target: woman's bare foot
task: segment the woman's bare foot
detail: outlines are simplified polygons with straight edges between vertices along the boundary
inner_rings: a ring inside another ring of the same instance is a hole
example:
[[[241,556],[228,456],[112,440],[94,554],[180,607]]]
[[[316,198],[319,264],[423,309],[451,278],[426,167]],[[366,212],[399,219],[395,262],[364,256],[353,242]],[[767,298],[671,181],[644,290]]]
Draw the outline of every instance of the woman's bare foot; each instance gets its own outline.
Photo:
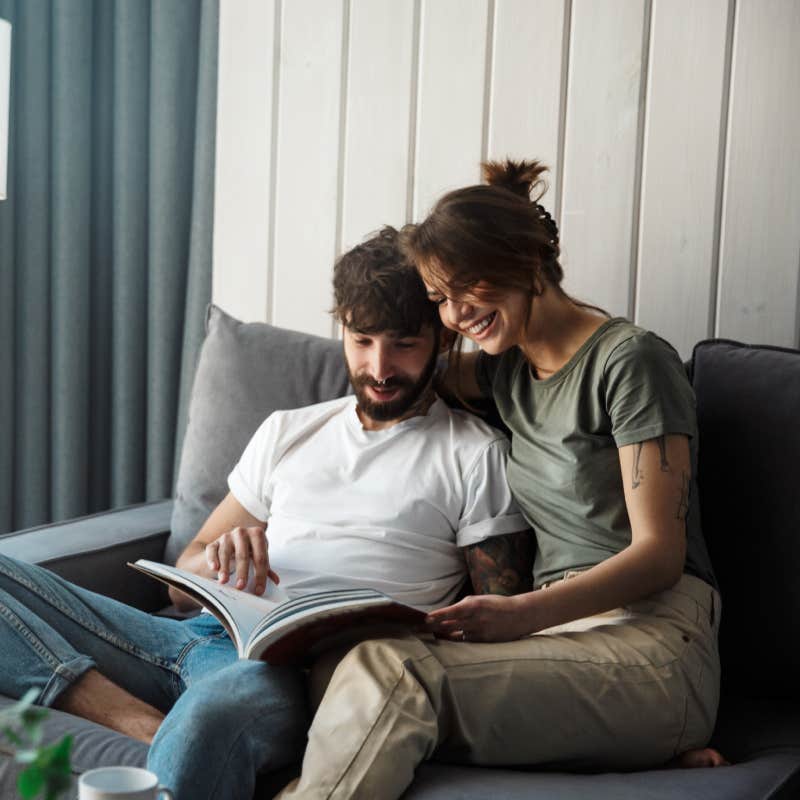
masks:
[[[695,768],[727,766],[731,765],[718,751],[712,748],[702,748],[689,750],[675,757],[668,765],[669,767],[682,768]]]

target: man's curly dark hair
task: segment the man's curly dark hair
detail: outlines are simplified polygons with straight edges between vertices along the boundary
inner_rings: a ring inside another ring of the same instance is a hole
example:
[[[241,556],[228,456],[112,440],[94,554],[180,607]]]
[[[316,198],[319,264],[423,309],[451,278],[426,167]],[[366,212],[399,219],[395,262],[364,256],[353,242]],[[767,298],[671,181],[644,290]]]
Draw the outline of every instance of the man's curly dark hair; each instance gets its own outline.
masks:
[[[401,336],[417,336],[425,325],[431,325],[437,334],[442,325],[436,305],[428,299],[425,287],[416,270],[400,251],[398,244],[398,231],[390,226],[386,226],[366,240],[341,256],[335,264],[333,282],[335,303],[331,313],[348,328],[366,334],[373,334],[390,331]]]

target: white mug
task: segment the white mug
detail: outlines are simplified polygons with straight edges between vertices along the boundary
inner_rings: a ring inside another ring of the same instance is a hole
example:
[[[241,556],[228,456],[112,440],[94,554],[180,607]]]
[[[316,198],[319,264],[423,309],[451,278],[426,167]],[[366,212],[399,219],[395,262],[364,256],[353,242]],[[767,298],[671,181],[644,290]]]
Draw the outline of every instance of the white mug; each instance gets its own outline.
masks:
[[[134,767],[117,766],[93,769],[82,774],[79,780],[79,800],[162,800],[174,800],[172,793],[167,789],[159,786],[157,775],[145,769]]]

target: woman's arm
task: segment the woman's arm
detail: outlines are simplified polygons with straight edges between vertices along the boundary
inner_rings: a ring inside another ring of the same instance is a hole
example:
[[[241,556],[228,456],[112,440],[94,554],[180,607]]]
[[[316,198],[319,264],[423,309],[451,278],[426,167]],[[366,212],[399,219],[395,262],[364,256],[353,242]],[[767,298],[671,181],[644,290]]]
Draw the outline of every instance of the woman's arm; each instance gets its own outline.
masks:
[[[632,543],[620,552],[572,579],[555,583],[546,589],[509,597],[469,597],[450,607],[433,612],[429,616],[438,634],[460,639],[462,630],[470,641],[495,641],[516,638],[576,619],[596,614],[631,603],[672,586],[678,581],[683,571],[686,549],[686,519],[690,474],[689,438],[682,435],[669,435],[622,447],[619,454],[626,504],[632,531]]]
[[[478,384],[476,372],[478,352],[451,352],[448,357],[446,370],[437,376],[435,387],[438,393],[443,397],[447,399],[451,398],[469,401],[481,399],[483,395]]]

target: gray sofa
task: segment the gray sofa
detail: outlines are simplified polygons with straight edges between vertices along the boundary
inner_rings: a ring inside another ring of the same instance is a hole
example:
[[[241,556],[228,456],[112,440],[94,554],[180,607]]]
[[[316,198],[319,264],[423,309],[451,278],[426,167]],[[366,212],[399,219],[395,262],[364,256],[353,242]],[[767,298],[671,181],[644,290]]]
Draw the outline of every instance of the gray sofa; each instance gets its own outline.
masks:
[[[800,798],[800,650],[796,647],[800,621],[800,352],[712,340],[698,344],[688,368],[697,394],[701,445],[698,476],[705,533],[723,594],[722,648],[723,698],[713,742],[734,764],[716,769],[658,769],[635,773],[573,774],[511,767],[496,769],[433,763],[423,765],[406,797],[416,800],[578,798],[655,800],[663,798]],[[270,410],[302,405],[339,395],[348,388],[338,343],[257,324],[241,324],[214,307],[209,310],[208,333],[198,366],[175,499],[143,504],[0,536],[0,552],[45,565],[73,581],[151,612],[168,602],[160,585],[125,567],[126,562],[137,558],[173,560],[225,490],[225,476],[252,432]],[[75,773],[106,764],[144,765],[146,746],[97,725],[54,711],[47,720],[47,733],[54,738],[69,730],[75,737],[73,760]],[[15,798],[16,768],[6,741],[0,744],[0,798]],[[267,798],[288,778],[286,773],[261,780],[256,797]],[[0,709],[13,702],[0,696]]]

